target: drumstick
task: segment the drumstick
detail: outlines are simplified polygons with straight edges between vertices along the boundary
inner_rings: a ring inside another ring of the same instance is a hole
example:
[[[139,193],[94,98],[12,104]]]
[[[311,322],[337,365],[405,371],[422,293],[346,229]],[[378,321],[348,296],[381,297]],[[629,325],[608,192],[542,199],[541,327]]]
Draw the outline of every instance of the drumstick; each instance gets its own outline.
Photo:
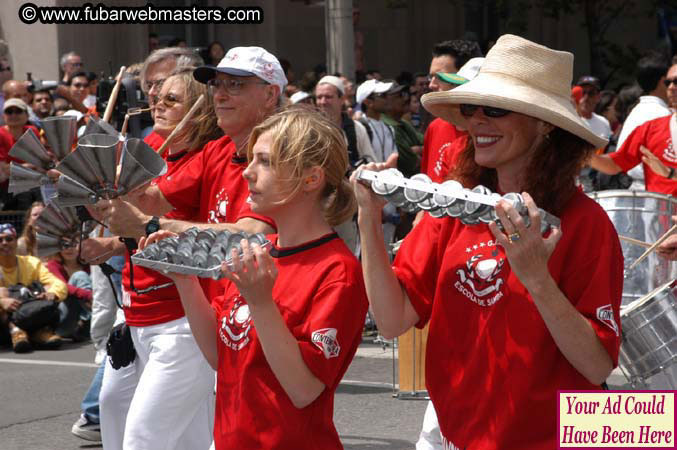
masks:
[[[677,230],[677,224],[675,224],[655,242],[635,261],[629,266],[629,269],[632,269],[638,264],[642,261],[652,252],[664,241],[672,234]]]
[[[126,68],[125,66],[122,66],[116,79],[116,83],[111,93],[104,114],[103,121],[109,123],[116,103],[121,84],[122,76]]]
[[[619,239],[623,240],[630,243],[646,248],[652,247],[650,246],[652,245],[646,242],[635,239],[630,237],[619,235]]]
[[[186,124],[190,118],[197,110],[201,105],[205,99],[204,94],[201,94],[195,103],[170,134],[162,145],[157,151],[158,154],[162,155],[175,136]]]

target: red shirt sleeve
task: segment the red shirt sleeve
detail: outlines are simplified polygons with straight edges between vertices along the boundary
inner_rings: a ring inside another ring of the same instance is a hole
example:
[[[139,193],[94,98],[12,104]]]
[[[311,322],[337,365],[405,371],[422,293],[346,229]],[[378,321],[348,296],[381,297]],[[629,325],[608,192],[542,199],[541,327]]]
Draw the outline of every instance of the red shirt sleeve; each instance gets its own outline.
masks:
[[[572,220],[567,217],[562,217],[563,236],[557,246],[568,250],[558,252],[557,258],[566,258],[559,262],[552,260],[548,263],[551,268],[556,265],[561,267],[562,274],[557,284],[567,298],[582,315],[587,319],[616,366],[618,361],[621,331],[620,307],[623,288],[623,256],[616,230],[601,207],[585,199],[584,209],[575,210],[576,217]]]
[[[650,121],[634,129],[633,131],[624,142],[620,149],[615,152],[609,154],[611,158],[623,171],[627,171],[631,169],[642,162],[642,154],[640,151],[640,146],[646,142],[647,133],[653,121]]]
[[[309,314],[307,320],[291,331],[297,338],[303,360],[314,375],[330,388],[337,386],[340,381],[339,377],[343,372],[342,367],[352,358],[361,338],[361,332],[368,306],[363,280],[360,272],[348,276],[344,281],[336,281],[323,284],[314,296],[312,310]],[[334,341],[338,347],[333,346]]]

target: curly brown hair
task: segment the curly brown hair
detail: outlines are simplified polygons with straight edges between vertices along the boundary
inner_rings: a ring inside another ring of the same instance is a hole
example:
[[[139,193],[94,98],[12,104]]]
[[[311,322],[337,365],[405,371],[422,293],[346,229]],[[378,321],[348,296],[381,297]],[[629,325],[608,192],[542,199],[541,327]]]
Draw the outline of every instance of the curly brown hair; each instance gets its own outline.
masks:
[[[557,127],[552,130],[535,151],[525,173],[529,175],[522,180],[520,189],[529,193],[539,207],[556,215],[560,213],[577,188],[576,183],[576,177],[594,150],[591,144],[567,131]],[[465,149],[458,156],[454,167],[447,178],[458,180],[467,188],[471,188],[478,184],[484,185],[495,192],[499,190],[496,169],[479,166],[475,161],[475,148],[472,140],[469,136]]]

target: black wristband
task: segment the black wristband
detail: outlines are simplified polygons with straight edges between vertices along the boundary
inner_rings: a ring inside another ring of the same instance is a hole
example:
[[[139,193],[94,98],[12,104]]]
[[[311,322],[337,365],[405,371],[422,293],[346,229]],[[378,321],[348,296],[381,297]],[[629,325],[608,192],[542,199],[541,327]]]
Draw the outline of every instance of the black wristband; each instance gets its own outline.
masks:
[[[146,224],[145,229],[146,236],[148,236],[153,233],[158,231],[160,228],[159,217],[155,216]]]
[[[667,178],[669,179],[673,179],[673,176],[675,172],[675,169],[671,167],[670,166],[669,172]]]

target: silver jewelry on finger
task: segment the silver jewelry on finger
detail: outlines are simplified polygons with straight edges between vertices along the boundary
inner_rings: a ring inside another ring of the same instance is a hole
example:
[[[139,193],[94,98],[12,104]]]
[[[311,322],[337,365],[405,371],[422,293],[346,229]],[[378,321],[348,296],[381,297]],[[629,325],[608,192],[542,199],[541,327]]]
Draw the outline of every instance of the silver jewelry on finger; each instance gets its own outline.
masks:
[[[519,233],[517,232],[508,235],[508,239],[510,243],[518,242],[521,237]]]

